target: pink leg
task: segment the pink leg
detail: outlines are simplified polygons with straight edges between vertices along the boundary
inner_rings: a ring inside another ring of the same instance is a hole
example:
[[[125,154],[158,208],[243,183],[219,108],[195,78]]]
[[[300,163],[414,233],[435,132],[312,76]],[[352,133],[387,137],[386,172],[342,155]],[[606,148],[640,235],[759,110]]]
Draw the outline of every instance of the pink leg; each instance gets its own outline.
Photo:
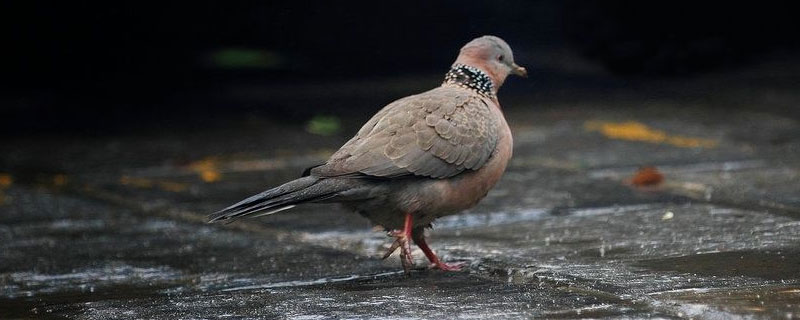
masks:
[[[450,264],[442,262],[430,248],[427,244],[424,235],[424,228],[418,228],[412,233],[414,242],[424,253],[428,259],[432,263],[432,267],[438,269],[445,271],[460,271],[463,266],[463,263],[456,263]]]
[[[412,235],[413,223],[412,214],[408,213],[405,216],[404,226],[403,230],[394,230],[390,232],[390,236],[396,237],[394,242],[384,256],[383,259],[387,258],[400,247],[400,256],[402,265],[405,272],[408,273],[413,266],[414,265],[410,247],[410,240]]]

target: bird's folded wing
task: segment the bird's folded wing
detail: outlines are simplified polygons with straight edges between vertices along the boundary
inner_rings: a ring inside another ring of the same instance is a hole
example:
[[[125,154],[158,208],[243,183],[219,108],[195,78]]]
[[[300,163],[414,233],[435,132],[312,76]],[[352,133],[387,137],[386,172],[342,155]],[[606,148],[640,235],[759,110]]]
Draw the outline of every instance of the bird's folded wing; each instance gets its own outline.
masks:
[[[364,125],[358,133],[330,158],[327,163],[312,170],[312,174],[323,176],[363,175],[381,177],[394,177],[413,175],[440,178],[452,177],[466,170],[478,170],[485,164],[495,149],[498,137],[497,121],[489,106],[490,101],[464,89],[449,87],[441,87],[430,91],[398,100],[386,106]]]

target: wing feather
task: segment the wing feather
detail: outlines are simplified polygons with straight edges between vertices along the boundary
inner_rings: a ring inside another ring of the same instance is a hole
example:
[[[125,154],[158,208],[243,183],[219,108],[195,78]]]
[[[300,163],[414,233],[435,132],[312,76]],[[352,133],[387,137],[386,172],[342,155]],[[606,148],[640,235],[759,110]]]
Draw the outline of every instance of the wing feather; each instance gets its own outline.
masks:
[[[398,100],[386,106],[365,124],[356,135],[331,157],[326,164],[312,169],[311,173],[320,176],[352,176],[356,174],[379,177],[394,177],[412,175],[440,178],[452,177],[466,170],[476,170],[482,167],[491,156],[497,144],[498,124],[490,108],[491,101],[462,88],[442,87],[430,91]]]

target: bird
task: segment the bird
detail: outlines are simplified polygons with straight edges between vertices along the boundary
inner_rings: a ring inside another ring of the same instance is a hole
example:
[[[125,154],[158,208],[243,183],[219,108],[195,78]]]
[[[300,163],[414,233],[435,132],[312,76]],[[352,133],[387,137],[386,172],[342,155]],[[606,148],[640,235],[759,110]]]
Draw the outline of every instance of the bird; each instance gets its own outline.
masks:
[[[485,35],[471,40],[462,47],[440,86],[428,91],[398,99],[382,108],[348,141],[323,164],[306,169],[299,178],[247,198],[208,216],[210,222],[231,222],[246,216],[261,216],[285,210],[304,203],[339,203],[365,217],[378,227],[384,229],[394,240],[383,258],[387,258],[399,249],[402,267],[407,275],[415,266],[411,251],[411,240],[421,249],[430,262],[430,268],[458,272],[464,264],[443,262],[427,244],[424,231],[437,218],[458,213],[476,205],[501,178],[512,155],[513,138],[497,97],[497,92],[509,75],[527,77],[526,69],[516,64],[510,46],[498,36]]]

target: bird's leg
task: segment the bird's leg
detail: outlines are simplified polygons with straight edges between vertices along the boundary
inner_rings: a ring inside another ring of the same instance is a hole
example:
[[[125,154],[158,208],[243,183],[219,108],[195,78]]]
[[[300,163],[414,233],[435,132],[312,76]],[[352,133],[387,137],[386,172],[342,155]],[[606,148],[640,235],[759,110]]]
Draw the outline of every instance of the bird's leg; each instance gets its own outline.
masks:
[[[387,258],[400,247],[400,256],[402,265],[405,272],[408,273],[413,266],[414,265],[410,247],[410,240],[412,235],[413,223],[413,218],[411,213],[406,213],[403,230],[394,230],[388,233],[389,235],[395,237],[395,240],[384,256],[383,259]]]
[[[412,234],[412,238],[414,242],[424,253],[428,259],[432,264],[431,268],[439,269],[445,271],[460,271],[464,264],[462,263],[452,263],[450,264],[442,262],[427,244],[425,239],[424,232],[424,227],[418,227],[413,230]]]

